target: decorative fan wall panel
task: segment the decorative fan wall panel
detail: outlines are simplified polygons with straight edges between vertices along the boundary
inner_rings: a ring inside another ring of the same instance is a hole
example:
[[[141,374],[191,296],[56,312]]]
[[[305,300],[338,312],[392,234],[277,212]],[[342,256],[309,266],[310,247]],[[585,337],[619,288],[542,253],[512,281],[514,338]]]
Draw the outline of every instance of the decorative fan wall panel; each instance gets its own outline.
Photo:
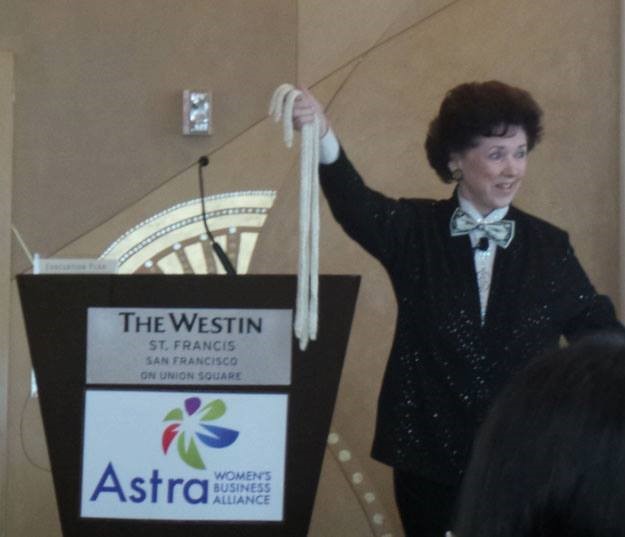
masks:
[[[117,259],[119,263],[119,272],[123,274],[144,273],[177,274],[194,274],[225,273],[212,249],[202,222],[201,199],[197,198],[174,206],[154,215],[128,231],[110,245],[100,257]],[[276,191],[248,191],[227,193],[205,197],[208,228],[233,263],[238,274],[247,274],[259,233],[275,200]]]

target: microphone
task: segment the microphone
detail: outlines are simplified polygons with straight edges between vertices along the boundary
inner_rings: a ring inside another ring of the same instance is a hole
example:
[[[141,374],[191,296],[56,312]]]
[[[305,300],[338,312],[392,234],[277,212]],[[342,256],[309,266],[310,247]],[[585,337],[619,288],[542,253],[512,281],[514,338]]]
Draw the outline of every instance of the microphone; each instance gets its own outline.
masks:
[[[199,158],[197,162],[198,168],[198,176],[200,193],[202,216],[203,224],[207,235],[214,251],[222,265],[228,275],[236,275],[236,272],[230,260],[227,256],[218,242],[216,242],[208,227],[206,210],[205,205],[204,183],[202,170],[209,164],[209,157],[205,155]]]
[[[489,241],[487,237],[481,237],[478,242],[474,248],[474,250],[479,250],[483,252],[487,251],[489,247]]]

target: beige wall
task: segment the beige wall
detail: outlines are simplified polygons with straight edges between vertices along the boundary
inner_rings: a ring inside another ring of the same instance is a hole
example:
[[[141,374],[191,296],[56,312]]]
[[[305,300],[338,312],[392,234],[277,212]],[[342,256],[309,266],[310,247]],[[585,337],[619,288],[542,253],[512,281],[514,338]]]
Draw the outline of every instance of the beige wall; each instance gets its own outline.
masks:
[[[14,221],[31,250],[51,254],[156,189],[205,152],[213,152],[261,120],[276,80],[296,78],[296,5],[290,0],[242,0],[216,1],[194,0],[108,0],[104,2],[85,2],[81,0],[32,0],[24,2],[0,1],[0,44],[12,45],[16,54],[16,97]],[[181,137],[180,102],[182,89],[209,88],[214,94],[214,137]],[[15,258],[14,270],[25,269],[25,259]]]
[[[0,0],[0,47],[14,51],[16,89],[12,220],[30,248],[48,254],[97,256],[121,233],[158,211],[197,195],[195,172],[176,173],[203,153],[211,153],[210,193],[257,188],[278,190],[278,198],[262,232],[252,264],[252,272],[294,272],[296,267],[296,155],[282,147],[279,129],[263,117],[272,89],[283,81],[307,83],[326,104],[338,135],[370,184],[394,195],[437,197],[450,195],[428,167],[422,149],[426,128],[447,88],[463,81],[497,78],[529,88],[546,110],[546,137],[532,155],[527,181],[518,205],[567,229],[582,261],[599,290],[618,297],[618,137],[619,7],[616,1],[557,0],[504,2],[497,0],[254,0],[226,2],[190,0],[18,1]],[[353,458],[347,466],[328,453],[310,535],[327,537],[398,534],[388,469],[368,459],[377,393],[392,335],[395,304],[384,271],[338,230],[324,205],[322,225],[322,272],[363,274],[363,282],[333,426]],[[11,463],[8,536],[59,536],[37,405],[28,400],[28,359],[19,307],[12,295],[9,413],[9,459]],[[186,87],[208,87],[215,92],[215,134],[211,139],[180,137],[178,95]],[[371,505],[361,500],[364,488],[350,485],[353,472],[361,471],[377,498]],[[27,257],[13,244],[13,273],[28,268]],[[25,494],[33,498],[27,512],[20,500]],[[376,512],[386,516],[384,524],[371,522]]]
[[[12,178],[13,120],[13,54],[0,50],[0,251],[5,252],[0,261],[0,528],[6,527],[7,476],[7,445],[8,411],[9,363],[10,346],[9,339],[10,302],[11,290],[11,268],[9,251],[11,251],[11,200]]]

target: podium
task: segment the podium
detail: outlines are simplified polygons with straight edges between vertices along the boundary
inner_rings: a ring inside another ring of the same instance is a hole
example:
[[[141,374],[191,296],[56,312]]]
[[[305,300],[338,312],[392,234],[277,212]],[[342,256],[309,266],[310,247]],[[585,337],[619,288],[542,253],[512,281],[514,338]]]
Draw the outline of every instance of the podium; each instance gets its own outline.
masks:
[[[31,354],[39,389],[40,405],[64,537],[202,537],[304,537],[308,530],[360,281],[357,276],[322,276],[319,281],[319,335],[303,353],[291,334],[297,282],[294,276],[181,276],[22,275],[17,278]]]

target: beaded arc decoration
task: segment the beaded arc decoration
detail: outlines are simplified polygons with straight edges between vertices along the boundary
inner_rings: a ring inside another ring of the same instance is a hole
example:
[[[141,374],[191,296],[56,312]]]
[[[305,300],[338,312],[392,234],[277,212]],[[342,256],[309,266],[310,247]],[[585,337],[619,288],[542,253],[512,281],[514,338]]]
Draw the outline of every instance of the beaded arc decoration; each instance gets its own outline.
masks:
[[[129,230],[111,244],[100,257],[118,259],[119,273],[126,274],[138,273],[193,274],[224,273],[222,266],[216,258],[204,230],[201,212],[201,199],[197,198],[178,204],[154,215]],[[215,239],[222,247],[233,263],[238,274],[247,274],[259,233],[275,200],[276,191],[243,191],[214,195],[205,198],[209,227]]]
[[[328,435],[327,446],[333,457],[337,462],[345,479],[350,486],[366,517],[374,537],[400,537],[394,531],[375,490],[373,484],[363,471],[360,463],[342,436],[337,431],[333,431]]]

